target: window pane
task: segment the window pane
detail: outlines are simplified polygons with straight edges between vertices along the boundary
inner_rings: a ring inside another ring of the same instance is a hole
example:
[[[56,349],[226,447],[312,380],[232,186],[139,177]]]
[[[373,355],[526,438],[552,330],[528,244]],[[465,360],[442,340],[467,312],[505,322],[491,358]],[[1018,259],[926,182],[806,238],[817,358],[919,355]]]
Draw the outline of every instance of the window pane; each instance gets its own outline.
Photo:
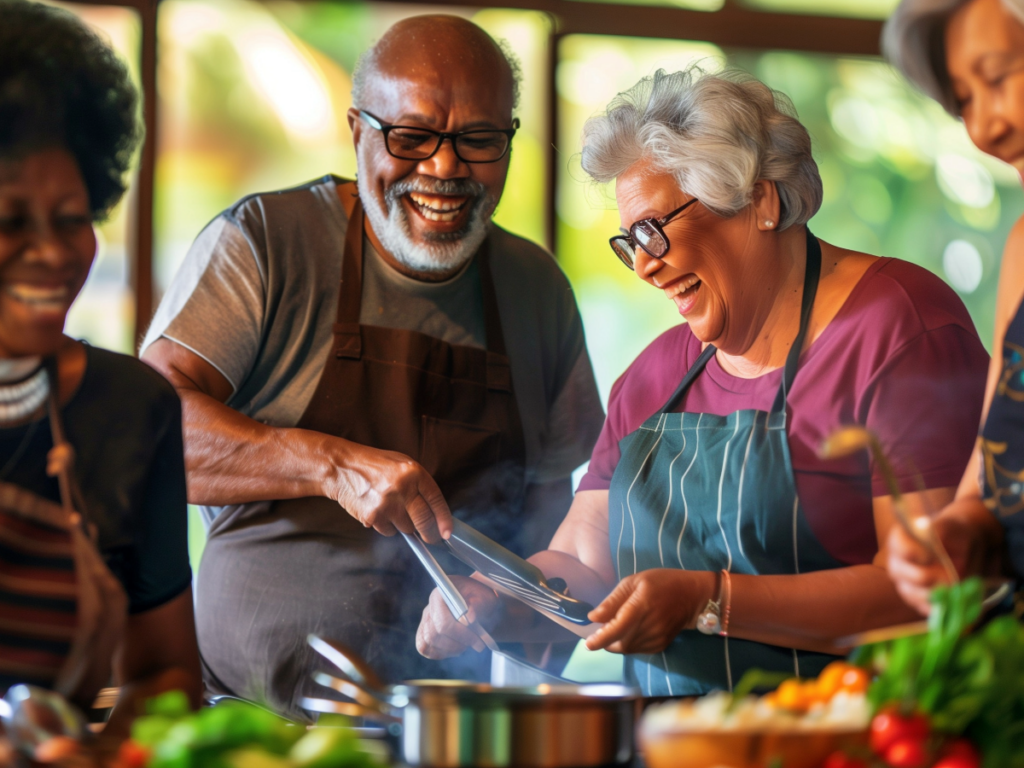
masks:
[[[106,221],[97,226],[99,247],[96,259],[82,292],[69,312],[65,331],[71,336],[84,339],[94,345],[130,354],[134,352],[134,293],[130,285],[128,252],[132,189],[125,196]],[[110,44],[127,65],[135,83],[139,88],[138,55],[141,28],[139,18],[134,10],[111,6],[94,6],[70,3],[58,5],[76,14]]]
[[[354,3],[166,0],[160,4],[160,69],[161,128],[157,181],[157,240],[155,272],[159,290],[167,286],[196,235],[214,216],[244,195],[297,185],[329,173],[353,179],[356,165],[346,113],[350,105],[351,75],[357,57],[394,22],[407,16],[436,12],[455,13],[472,19],[496,36],[506,38],[522,62],[524,81],[519,114],[523,125],[513,142],[509,180],[496,216],[498,223],[519,234],[541,242],[544,236],[545,100],[544,95],[548,24],[545,14],[522,11],[487,10],[472,14],[463,9]]]
[[[835,245],[919,263],[946,279],[963,298],[985,343],[990,345],[1000,255],[1010,229],[1024,203],[1019,180],[1014,170],[978,152],[969,141],[961,123],[947,116],[938,105],[913,91],[881,61],[778,52],[723,53],[703,44],[573,35],[563,41],[558,72],[559,104],[563,120],[560,142],[564,155],[575,157],[560,173],[558,195],[559,256],[577,291],[599,384],[606,395],[614,379],[657,334],[680,321],[673,305],[653,299],[652,289],[620,264],[606,242],[620,228],[612,189],[587,184],[578,160],[580,128],[586,117],[605,108],[613,95],[659,67],[676,70],[695,58],[719,55],[704,62],[712,70],[726,62],[749,71],[790,96],[812,139],[824,186],[824,204],[809,224],[814,233]]]

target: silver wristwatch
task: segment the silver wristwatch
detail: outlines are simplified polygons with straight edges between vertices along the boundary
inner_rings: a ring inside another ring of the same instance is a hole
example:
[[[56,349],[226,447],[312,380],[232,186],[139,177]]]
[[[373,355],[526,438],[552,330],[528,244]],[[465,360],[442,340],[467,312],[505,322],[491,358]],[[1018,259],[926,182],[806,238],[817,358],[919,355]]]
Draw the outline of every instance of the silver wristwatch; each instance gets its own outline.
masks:
[[[703,611],[698,615],[696,623],[696,629],[700,632],[706,635],[719,635],[722,629],[720,601],[709,600]]]

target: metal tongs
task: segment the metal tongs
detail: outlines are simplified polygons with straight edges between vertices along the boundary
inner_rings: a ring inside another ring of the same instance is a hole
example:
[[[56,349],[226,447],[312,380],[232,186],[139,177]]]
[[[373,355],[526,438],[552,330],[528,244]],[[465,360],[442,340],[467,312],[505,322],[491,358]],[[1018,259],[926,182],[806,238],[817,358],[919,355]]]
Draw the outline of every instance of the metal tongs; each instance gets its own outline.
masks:
[[[480,637],[486,647],[493,652],[501,653],[497,644],[485,628],[477,622],[468,620],[469,605],[446,573],[434,557],[425,543],[416,534],[408,534],[403,532],[402,536],[436,584],[453,616],[457,621],[470,629]]]
[[[470,621],[468,617],[469,605],[446,573],[434,557],[427,545],[417,535],[402,533],[407,543],[434,581],[453,616],[457,621],[473,631],[494,655],[501,657],[515,668],[532,672],[540,682],[559,684],[567,681],[531,663],[502,651],[488,631],[476,621]]]
[[[594,606],[569,596],[565,581],[560,578],[547,578],[543,572],[533,564],[523,559],[457,518],[453,522],[452,535],[444,542],[453,555],[485,577],[493,588],[520,601],[581,636],[587,636],[596,626],[587,618]],[[582,627],[589,627],[591,631],[583,631]]]

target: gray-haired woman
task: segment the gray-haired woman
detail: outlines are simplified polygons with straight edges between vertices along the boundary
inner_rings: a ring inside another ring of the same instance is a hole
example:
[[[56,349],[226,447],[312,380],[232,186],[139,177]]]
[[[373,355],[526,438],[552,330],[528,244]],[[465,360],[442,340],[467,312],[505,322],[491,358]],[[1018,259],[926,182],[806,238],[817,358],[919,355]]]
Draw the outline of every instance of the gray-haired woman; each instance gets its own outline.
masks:
[[[1024,173],[1024,0],[903,0],[886,27],[883,41],[887,56],[911,79],[955,116],[961,117],[973,142],[983,151],[1013,166],[1020,173]],[[961,574],[1009,575],[1024,579],[1024,310],[1024,219],[1020,219],[1011,232],[1003,256],[995,314],[995,330],[980,440],[953,501],[932,523]],[[889,540],[889,571],[905,599],[923,613],[928,613],[931,587],[947,579],[940,566],[912,539],[892,533]]]
[[[817,240],[805,225],[821,204],[822,190],[808,135],[785,98],[749,76],[736,73],[713,75],[691,70],[645,78],[585,125],[582,167],[598,182],[614,181],[623,232],[610,240],[616,256],[673,304],[686,321],[653,341],[611,390],[607,423],[570,511],[547,550],[531,558],[547,575],[565,578],[575,596],[596,604],[591,620],[604,623],[587,645],[627,654],[627,675],[649,695],[692,695],[729,687],[751,666],[814,676],[834,657],[837,637],[910,618],[881,564],[878,543],[891,528],[891,500],[884,482],[865,456],[820,460],[816,451],[830,431],[843,424],[862,423],[878,433],[892,454],[918,470],[927,490],[919,491],[911,468],[898,476],[911,506],[948,502],[971,449],[981,402],[986,355],[961,302],[936,276],[909,263],[853,252]],[[450,620],[437,595],[425,612],[419,639],[422,652],[443,656],[477,644],[467,630]],[[484,587],[461,581],[480,620],[500,635],[525,623]]]

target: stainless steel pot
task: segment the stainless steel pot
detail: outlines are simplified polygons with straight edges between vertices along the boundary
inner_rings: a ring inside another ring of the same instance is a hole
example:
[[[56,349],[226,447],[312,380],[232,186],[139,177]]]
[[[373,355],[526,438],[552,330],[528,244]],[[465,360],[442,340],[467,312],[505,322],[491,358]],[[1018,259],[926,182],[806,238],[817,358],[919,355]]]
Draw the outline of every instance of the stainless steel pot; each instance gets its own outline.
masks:
[[[629,764],[635,753],[634,731],[640,704],[638,690],[613,684],[500,687],[461,681],[415,681],[387,687],[373,686],[360,673],[358,664],[340,664],[344,678],[318,673],[314,679],[353,701],[349,702],[307,698],[300,705],[309,711],[350,713],[358,706],[366,719],[400,724],[399,745],[403,763],[434,768],[460,768],[465,765],[486,768],[594,768]],[[338,654],[337,645],[329,644]]]
[[[381,697],[381,704],[390,709],[389,716],[401,720],[399,741],[404,762],[411,766],[505,768],[594,768],[629,764],[635,754],[634,733],[639,701],[636,690],[617,685],[543,685],[527,688],[501,688],[458,681],[418,681],[390,687]],[[304,699],[301,706],[316,711],[340,711],[333,705],[346,703],[320,699]],[[366,709],[367,719],[381,719],[378,713]]]

